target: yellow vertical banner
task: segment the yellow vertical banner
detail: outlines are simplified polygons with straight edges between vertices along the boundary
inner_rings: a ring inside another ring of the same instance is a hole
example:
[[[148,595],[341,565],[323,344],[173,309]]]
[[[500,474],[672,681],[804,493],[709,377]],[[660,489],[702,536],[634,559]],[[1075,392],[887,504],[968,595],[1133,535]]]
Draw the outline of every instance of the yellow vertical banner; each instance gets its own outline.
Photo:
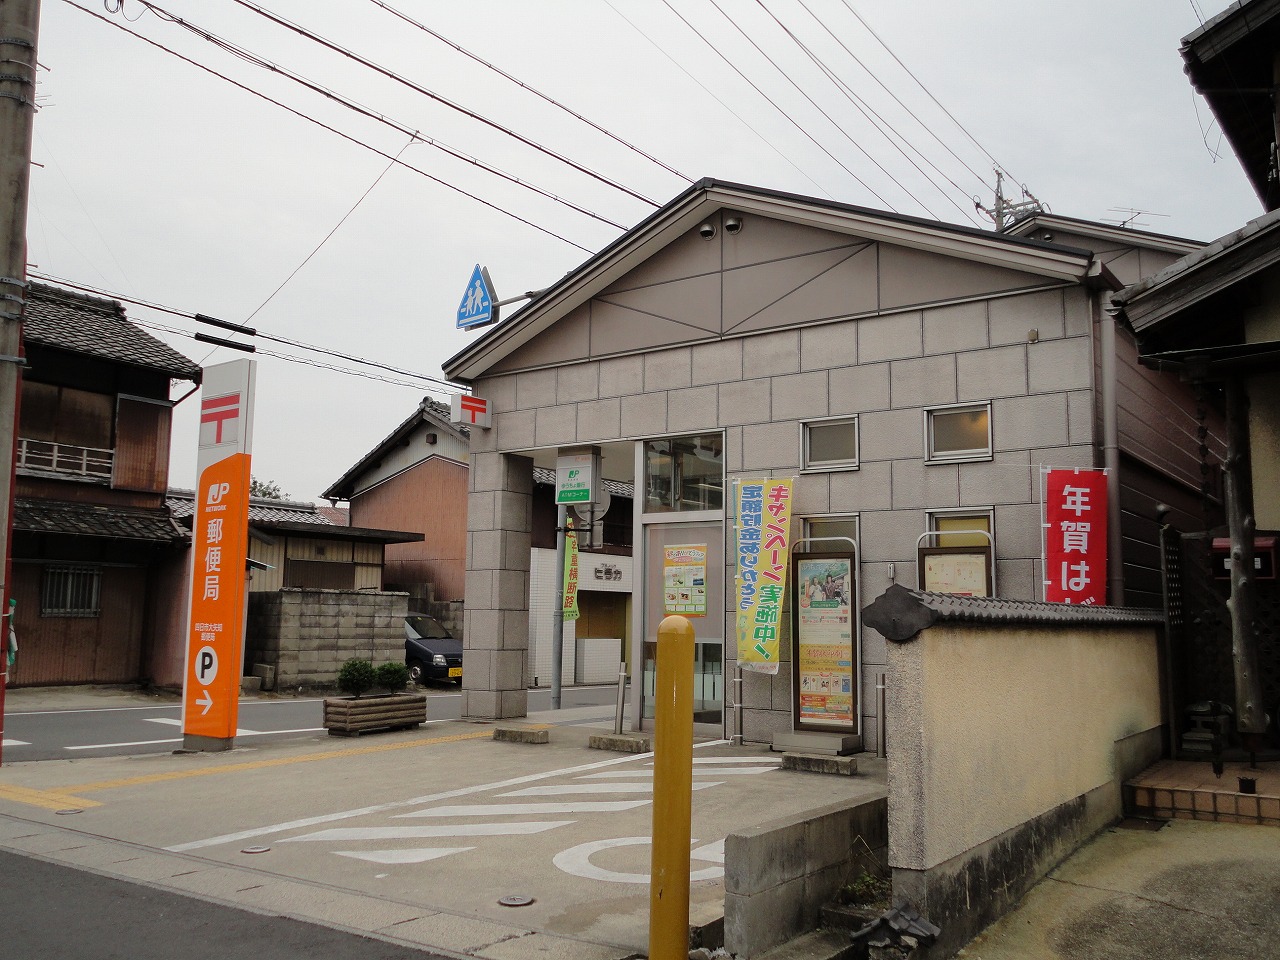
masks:
[[[573,520],[568,518],[565,536],[565,561],[562,610],[563,620],[570,621],[579,619],[579,611],[577,595],[579,579],[579,554],[576,533],[573,528]]]
[[[770,674],[778,673],[783,610],[790,549],[790,528],[793,479],[744,479],[738,482],[736,498],[735,560],[737,657],[740,668]]]

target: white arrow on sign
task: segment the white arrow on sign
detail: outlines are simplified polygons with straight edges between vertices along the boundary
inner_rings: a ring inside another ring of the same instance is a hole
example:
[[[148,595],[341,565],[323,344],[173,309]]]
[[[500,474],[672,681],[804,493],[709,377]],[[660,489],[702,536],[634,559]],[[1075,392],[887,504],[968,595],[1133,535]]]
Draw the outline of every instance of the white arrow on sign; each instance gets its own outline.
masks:
[[[202,695],[196,702],[203,705],[202,716],[207,714],[214,703],[214,701],[207,689],[202,691]]]

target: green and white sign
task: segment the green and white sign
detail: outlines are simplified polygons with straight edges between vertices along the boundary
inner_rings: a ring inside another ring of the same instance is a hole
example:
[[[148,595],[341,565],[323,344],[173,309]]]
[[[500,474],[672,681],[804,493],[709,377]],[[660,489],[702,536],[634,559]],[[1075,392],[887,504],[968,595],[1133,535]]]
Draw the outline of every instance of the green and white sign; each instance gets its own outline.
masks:
[[[599,467],[599,458],[592,453],[563,456],[557,457],[556,480],[556,505],[567,504],[590,503],[596,500],[595,491],[597,487]]]

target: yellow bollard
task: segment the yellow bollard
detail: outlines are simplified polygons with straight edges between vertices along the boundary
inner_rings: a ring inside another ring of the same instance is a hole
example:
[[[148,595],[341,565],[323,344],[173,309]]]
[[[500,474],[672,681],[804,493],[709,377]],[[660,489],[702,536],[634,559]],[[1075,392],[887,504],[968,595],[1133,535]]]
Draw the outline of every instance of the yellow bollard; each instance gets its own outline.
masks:
[[[691,827],[694,631],[688,619],[676,615],[665,617],[658,630],[655,694],[655,735],[650,897],[649,960],[686,960],[688,955]]]

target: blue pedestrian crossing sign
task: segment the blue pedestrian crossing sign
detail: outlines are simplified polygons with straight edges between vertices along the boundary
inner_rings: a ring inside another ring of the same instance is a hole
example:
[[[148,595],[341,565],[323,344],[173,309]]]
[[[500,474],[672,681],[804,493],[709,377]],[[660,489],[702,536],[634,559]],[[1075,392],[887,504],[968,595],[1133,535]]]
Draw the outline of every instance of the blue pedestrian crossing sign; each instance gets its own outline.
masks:
[[[491,281],[487,269],[477,264],[474,269],[457,312],[457,329],[464,329],[494,323],[498,321],[498,306]]]

